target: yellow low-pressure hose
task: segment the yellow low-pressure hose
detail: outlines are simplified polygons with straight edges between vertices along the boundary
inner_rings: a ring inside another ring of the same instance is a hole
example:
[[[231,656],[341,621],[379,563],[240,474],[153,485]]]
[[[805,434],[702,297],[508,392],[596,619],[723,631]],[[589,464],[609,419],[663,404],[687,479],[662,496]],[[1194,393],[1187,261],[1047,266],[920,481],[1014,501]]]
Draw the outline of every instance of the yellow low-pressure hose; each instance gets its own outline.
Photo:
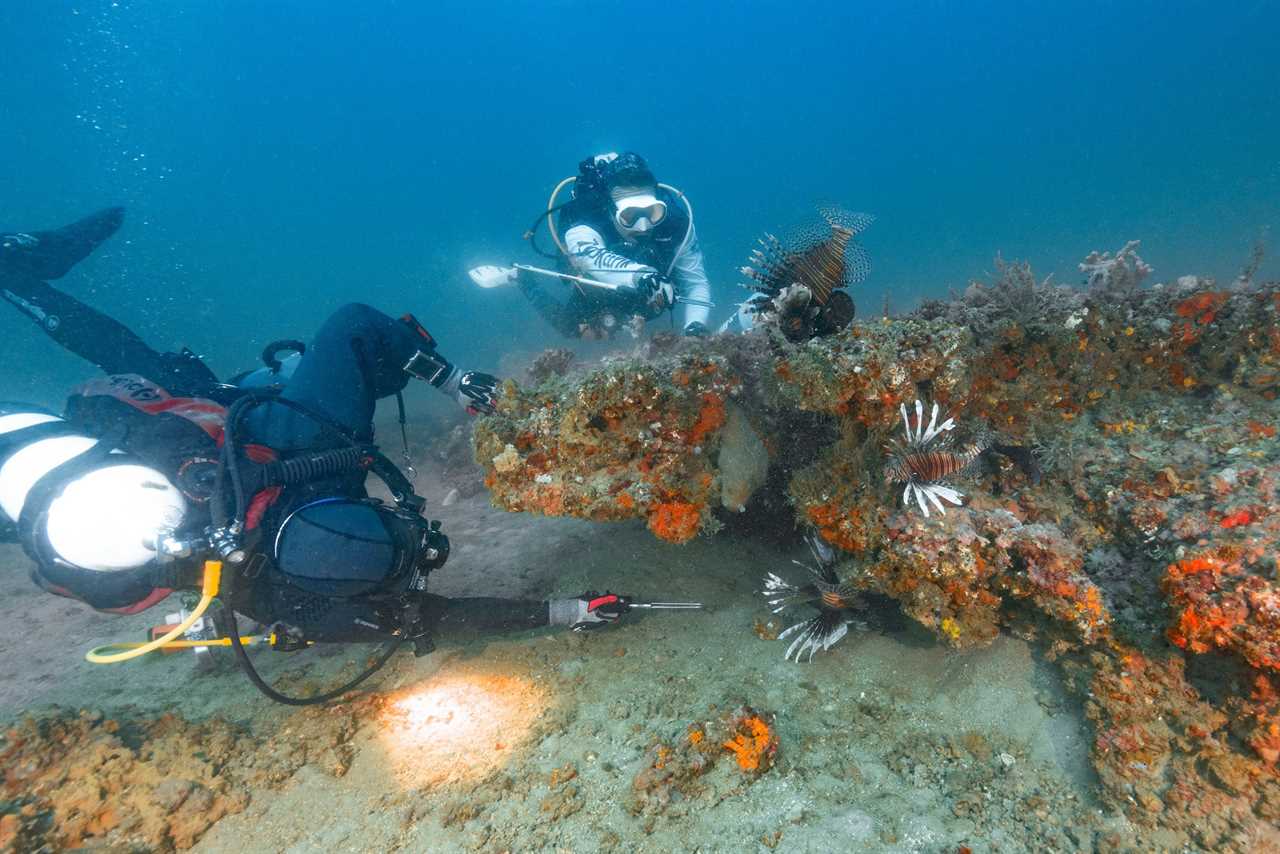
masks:
[[[557,232],[554,217],[556,200],[563,188],[577,180],[576,176],[569,176],[558,183],[550,195],[547,205],[547,221],[548,229],[556,245],[564,256],[568,256],[568,251]]]
[[[202,592],[200,601],[187,618],[164,635],[151,641],[137,645],[129,644],[109,644],[92,649],[85,656],[87,661],[96,664],[113,664],[136,658],[171,644],[180,637],[203,615],[219,592],[222,568],[222,561],[208,560],[204,565]],[[108,653],[104,651],[123,647],[131,647],[122,652]],[[191,643],[192,646],[214,645],[209,642]]]
[[[229,647],[233,644],[229,637],[223,637],[204,640],[175,640],[163,644],[162,650],[191,649],[209,647]],[[91,654],[99,654],[109,650],[136,650],[148,644],[141,642],[121,642],[100,646],[93,650]],[[266,643],[270,645],[276,642],[276,634],[269,635],[241,636],[241,645],[248,646]]]

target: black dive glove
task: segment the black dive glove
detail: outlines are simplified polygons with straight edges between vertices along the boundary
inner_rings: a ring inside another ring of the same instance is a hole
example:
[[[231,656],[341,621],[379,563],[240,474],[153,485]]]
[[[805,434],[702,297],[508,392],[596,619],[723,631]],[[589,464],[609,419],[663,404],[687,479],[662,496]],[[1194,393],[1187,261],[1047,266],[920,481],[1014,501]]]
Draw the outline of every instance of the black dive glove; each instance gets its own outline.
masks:
[[[642,275],[636,278],[636,285],[640,294],[645,300],[651,312],[659,314],[674,305],[675,300],[673,283],[669,280],[655,272]]]
[[[425,381],[453,397],[472,415],[493,413],[496,406],[498,378],[486,373],[469,371],[461,372],[436,350],[436,342],[427,330],[409,313],[400,318],[421,341],[420,349],[405,363],[404,370],[411,375]]]
[[[628,607],[624,598],[608,592],[601,594],[594,591],[589,591],[577,597],[569,599],[551,600],[548,604],[550,625],[567,625],[574,631],[592,630],[606,625],[616,620],[626,611]]]
[[[462,374],[456,395],[459,401],[470,414],[492,414],[496,409],[498,378],[486,373],[469,371]]]

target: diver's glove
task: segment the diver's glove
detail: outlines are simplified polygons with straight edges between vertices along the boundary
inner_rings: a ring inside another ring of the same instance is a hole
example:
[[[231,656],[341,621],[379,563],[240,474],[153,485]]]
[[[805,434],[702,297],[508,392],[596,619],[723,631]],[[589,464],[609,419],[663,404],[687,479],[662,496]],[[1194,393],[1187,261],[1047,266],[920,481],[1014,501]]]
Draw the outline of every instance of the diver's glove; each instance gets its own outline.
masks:
[[[495,410],[498,393],[497,388],[499,381],[498,377],[485,373],[469,371],[461,374],[456,395],[458,400],[471,415],[492,414]]]
[[[655,272],[641,275],[636,277],[636,287],[653,313],[658,314],[666,310],[674,304],[674,286],[671,281]]]
[[[588,591],[578,597],[569,599],[552,600],[548,603],[549,611],[549,624],[568,626],[574,631],[594,630],[616,620],[628,609],[623,597],[608,593],[601,594],[594,591]]]

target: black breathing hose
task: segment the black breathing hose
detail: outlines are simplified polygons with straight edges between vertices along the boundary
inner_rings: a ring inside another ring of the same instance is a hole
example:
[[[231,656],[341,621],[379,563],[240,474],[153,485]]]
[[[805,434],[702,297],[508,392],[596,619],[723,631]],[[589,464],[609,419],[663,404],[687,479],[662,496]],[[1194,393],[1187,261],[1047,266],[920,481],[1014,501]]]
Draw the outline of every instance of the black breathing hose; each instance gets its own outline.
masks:
[[[302,405],[281,397],[275,392],[249,394],[234,402],[228,410],[224,426],[224,440],[215,491],[219,495],[224,470],[231,483],[234,502],[234,522],[244,524],[248,508],[248,502],[238,461],[241,448],[238,434],[241,422],[248,411],[266,403],[274,403],[304,415],[334,434],[349,447],[319,453],[284,461],[274,461],[265,465],[269,485],[281,485],[301,483],[310,477],[328,477],[353,471],[362,465],[366,454],[366,449],[353,439],[347,430],[333,420]]]
[[[238,459],[241,448],[238,438],[239,424],[248,410],[265,403],[275,403],[304,415],[341,438],[349,446],[282,461],[274,461],[264,464],[265,485],[296,484],[343,474],[365,468],[370,457],[369,449],[359,443],[340,424],[300,404],[280,397],[276,392],[266,393],[251,393],[237,400],[229,407],[224,427],[223,445],[215,489],[218,500],[212,502],[225,521],[225,498],[222,494],[224,470],[232,485],[235,513],[232,521],[244,524],[248,506]],[[283,694],[268,684],[256,670],[243,646],[234,609],[223,600],[219,600],[229,618],[231,644],[241,669],[258,690],[273,701],[292,706],[310,706],[327,702],[351,691],[383,667],[393,654],[407,638],[407,632],[402,628],[402,634],[389,640],[370,665],[354,679],[321,695],[303,698]]]
[[[254,667],[241,642],[237,619],[233,608],[219,599],[229,620],[231,630],[230,634],[231,644],[241,669],[258,690],[273,701],[290,706],[307,706],[321,704],[337,698],[354,689],[383,667],[393,654],[407,638],[403,635],[387,642],[372,664],[356,677],[345,684],[319,695],[311,697],[293,697],[279,692],[265,681]]]
[[[548,229],[553,227],[550,217],[564,208],[573,203],[573,199],[541,212],[528,230],[526,234],[531,246],[535,253],[545,258],[556,260],[562,257],[560,253],[550,253],[542,249],[537,242],[537,232],[544,220],[548,223]]]

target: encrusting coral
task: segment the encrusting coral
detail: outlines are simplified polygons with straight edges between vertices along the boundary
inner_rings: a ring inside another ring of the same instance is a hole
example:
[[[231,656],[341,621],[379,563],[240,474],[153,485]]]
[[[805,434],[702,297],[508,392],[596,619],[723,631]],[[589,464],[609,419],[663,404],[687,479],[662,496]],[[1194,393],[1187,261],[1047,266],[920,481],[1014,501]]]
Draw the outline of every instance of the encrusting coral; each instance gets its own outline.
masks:
[[[841,582],[896,599],[904,612],[953,647],[985,644],[1004,628],[1041,637],[1053,655],[1077,672],[1101,741],[1093,754],[1111,801],[1227,849],[1246,850],[1280,814],[1276,762],[1280,741],[1275,685],[1280,676],[1280,494],[1280,459],[1275,402],[1280,386],[1280,283],[1238,283],[1228,291],[1196,276],[1143,288],[1150,271],[1131,242],[1116,253],[1094,253],[1081,265],[1090,289],[1038,284],[1027,264],[1001,264],[998,284],[972,287],[958,300],[929,302],[907,317],[859,322],[827,338],[795,342],[770,329],[741,337],[667,343],[639,359],[606,363],[576,382],[551,379],[531,389],[508,386],[498,418],[477,426],[475,445],[496,505],[511,509],[607,520],[644,517],[655,534],[674,543],[714,531],[726,401],[750,423],[770,457],[768,484],[743,506],[781,492],[800,526],[811,527],[842,553]],[[930,516],[903,506],[886,465],[885,446],[903,429],[900,408],[918,400],[936,401],[968,446],[1004,450],[982,453],[955,480],[965,504]],[[1241,673],[1225,688],[1207,691],[1184,672],[1199,656],[1229,656]],[[1207,803],[1225,820],[1195,823]]]
[[[505,509],[555,515],[572,515],[602,521],[645,516],[654,535],[672,542],[686,542],[712,522],[712,506],[718,496],[719,476],[713,461],[726,419],[726,402],[740,384],[721,357],[708,355],[682,357],[660,367],[632,362],[589,374],[579,386],[552,379],[525,393],[509,383],[496,415],[478,424],[474,439],[478,463],[488,468],[486,479],[495,503]]]
[[[633,814],[664,812],[676,798],[690,799],[705,790],[721,786],[749,783],[773,768],[779,754],[779,740],[774,723],[774,715],[743,705],[713,714],[708,719],[689,724],[682,736],[672,740],[657,740],[650,746],[642,769],[633,781],[633,794],[628,806]],[[731,756],[734,762],[720,762]],[[734,771],[725,772],[730,765]]]

